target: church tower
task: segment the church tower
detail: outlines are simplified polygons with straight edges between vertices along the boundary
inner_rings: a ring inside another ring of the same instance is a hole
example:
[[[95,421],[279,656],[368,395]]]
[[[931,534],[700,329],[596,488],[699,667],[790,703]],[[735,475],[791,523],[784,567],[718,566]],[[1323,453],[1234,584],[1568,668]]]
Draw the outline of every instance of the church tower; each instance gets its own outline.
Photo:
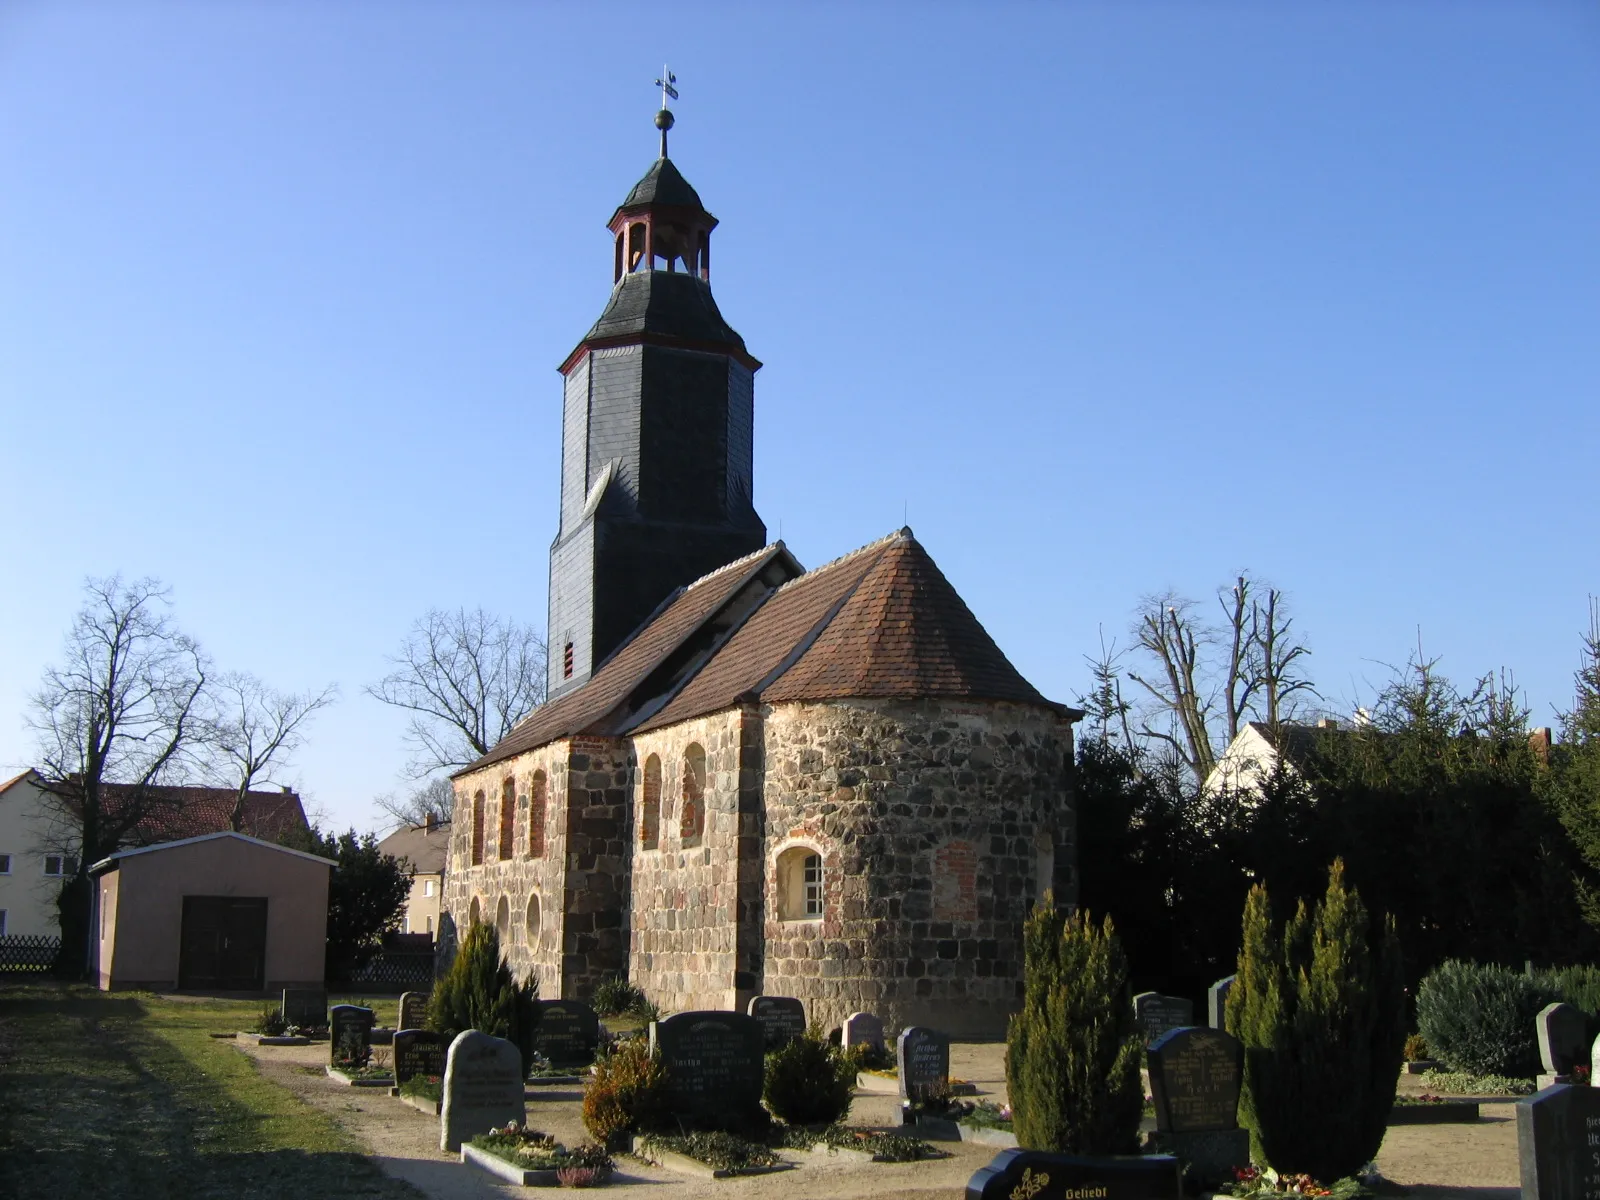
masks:
[[[674,115],[664,106],[655,119],[661,134],[661,155],[615,211],[608,226],[614,238],[613,289],[604,312],[560,367],[564,382],[560,525],[551,552],[549,596],[550,696],[581,685],[676,589],[766,544],[766,529],[752,504],[753,378],[760,365],[718,311],[710,288],[711,235],[718,223],[667,155],[667,137]]]

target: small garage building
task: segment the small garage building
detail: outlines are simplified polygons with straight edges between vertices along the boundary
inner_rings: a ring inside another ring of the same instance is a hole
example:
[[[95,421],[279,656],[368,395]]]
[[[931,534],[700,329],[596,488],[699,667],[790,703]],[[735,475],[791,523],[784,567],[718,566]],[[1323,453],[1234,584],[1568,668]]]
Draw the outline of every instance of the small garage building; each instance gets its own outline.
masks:
[[[260,992],[323,984],[331,860],[233,832],[222,832],[119,852],[93,865],[98,939],[95,970],[102,990],[126,989]]]

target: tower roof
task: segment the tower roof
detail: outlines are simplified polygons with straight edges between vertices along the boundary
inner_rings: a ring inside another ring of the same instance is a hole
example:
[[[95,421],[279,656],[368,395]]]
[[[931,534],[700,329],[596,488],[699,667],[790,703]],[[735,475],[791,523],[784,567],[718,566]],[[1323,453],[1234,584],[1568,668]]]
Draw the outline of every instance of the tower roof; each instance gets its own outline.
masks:
[[[704,211],[700,197],[669,158],[663,156],[657,159],[629,193],[619,210],[654,205],[690,207]]]
[[[726,323],[715,302],[709,284],[690,274],[679,272],[641,271],[622,276],[602,314],[581,341],[587,345],[615,339],[632,340],[645,333],[690,342],[723,344],[732,348],[740,355],[746,354],[743,338]]]

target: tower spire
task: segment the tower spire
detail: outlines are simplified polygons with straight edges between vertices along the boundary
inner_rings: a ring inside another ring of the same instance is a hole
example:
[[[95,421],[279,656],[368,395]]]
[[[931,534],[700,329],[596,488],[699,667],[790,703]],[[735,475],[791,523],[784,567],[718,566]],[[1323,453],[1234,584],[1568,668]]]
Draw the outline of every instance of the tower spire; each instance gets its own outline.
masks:
[[[655,116],[654,123],[661,133],[660,156],[663,160],[668,157],[668,147],[667,134],[675,122],[675,118],[669,106],[670,101],[678,99],[678,92],[675,87],[676,77],[664,63],[662,76],[653,82],[661,88],[662,94],[661,108]]]

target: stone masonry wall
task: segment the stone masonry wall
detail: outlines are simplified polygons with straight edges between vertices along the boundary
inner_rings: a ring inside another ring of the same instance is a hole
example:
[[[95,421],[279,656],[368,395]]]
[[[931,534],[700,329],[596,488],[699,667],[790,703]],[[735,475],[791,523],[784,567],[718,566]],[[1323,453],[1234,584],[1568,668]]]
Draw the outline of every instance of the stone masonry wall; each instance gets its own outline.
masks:
[[[460,937],[467,931],[473,899],[478,901],[481,920],[494,923],[501,898],[506,899],[509,912],[509,937],[502,937],[502,951],[519,980],[530,971],[537,973],[542,998],[562,997],[561,950],[566,933],[563,898],[567,883],[568,818],[567,813],[569,742],[559,741],[455,779],[455,809],[443,894],[443,907],[451,914]],[[546,773],[546,805],[543,854],[529,857],[529,810],[536,771]],[[499,808],[504,780],[509,777],[515,781],[516,810],[512,859],[499,859]],[[484,860],[481,866],[471,866],[472,805],[479,790],[485,794]],[[538,899],[538,929],[528,929],[529,901]]]
[[[1010,703],[857,701],[776,705],[765,714],[764,957],[762,991],[804,999],[809,1017],[834,1027],[855,1009],[877,1013],[890,1031],[916,1022],[962,1036],[1000,1037],[1021,996],[1021,927],[1034,898],[1053,884],[1058,902],[1075,901],[1075,826],[1068,788],[1072,749],[1072,726],[1053,711]],[[777,901],[778,858],[792,846],[807,846],[822,857],[824,898],[822,919],[779,920]]]
[[[624,974],[627,964],[627,920],[630,892],[628,862],[632,806],[632,758],[628,740],[577,736],[570,741],[566,810],[566,875],[561,950],[562,998],[590,999],[594,987],[604,976]]]
[[[748,857],[754,857],[759,841],[751,832],[758,814],[740,812],[741,780],[748,796],[754,794],[755,774],[744,762],[745,712],[734,709],[634,737],[635,791],[631,826],[632,880],[629,979],[665,1011],[736,1008],[740,999],[740,971],[745,972],[744,994],[752,994],[750,964],[739,963],[739,853],[742,836]],[[705,751],[704,831],[698,845],[685,849],[680,832],[686,752],[692,743]],[[641,847],[642,786],[649,755],[657,754],[663,764],[658,849]]]

